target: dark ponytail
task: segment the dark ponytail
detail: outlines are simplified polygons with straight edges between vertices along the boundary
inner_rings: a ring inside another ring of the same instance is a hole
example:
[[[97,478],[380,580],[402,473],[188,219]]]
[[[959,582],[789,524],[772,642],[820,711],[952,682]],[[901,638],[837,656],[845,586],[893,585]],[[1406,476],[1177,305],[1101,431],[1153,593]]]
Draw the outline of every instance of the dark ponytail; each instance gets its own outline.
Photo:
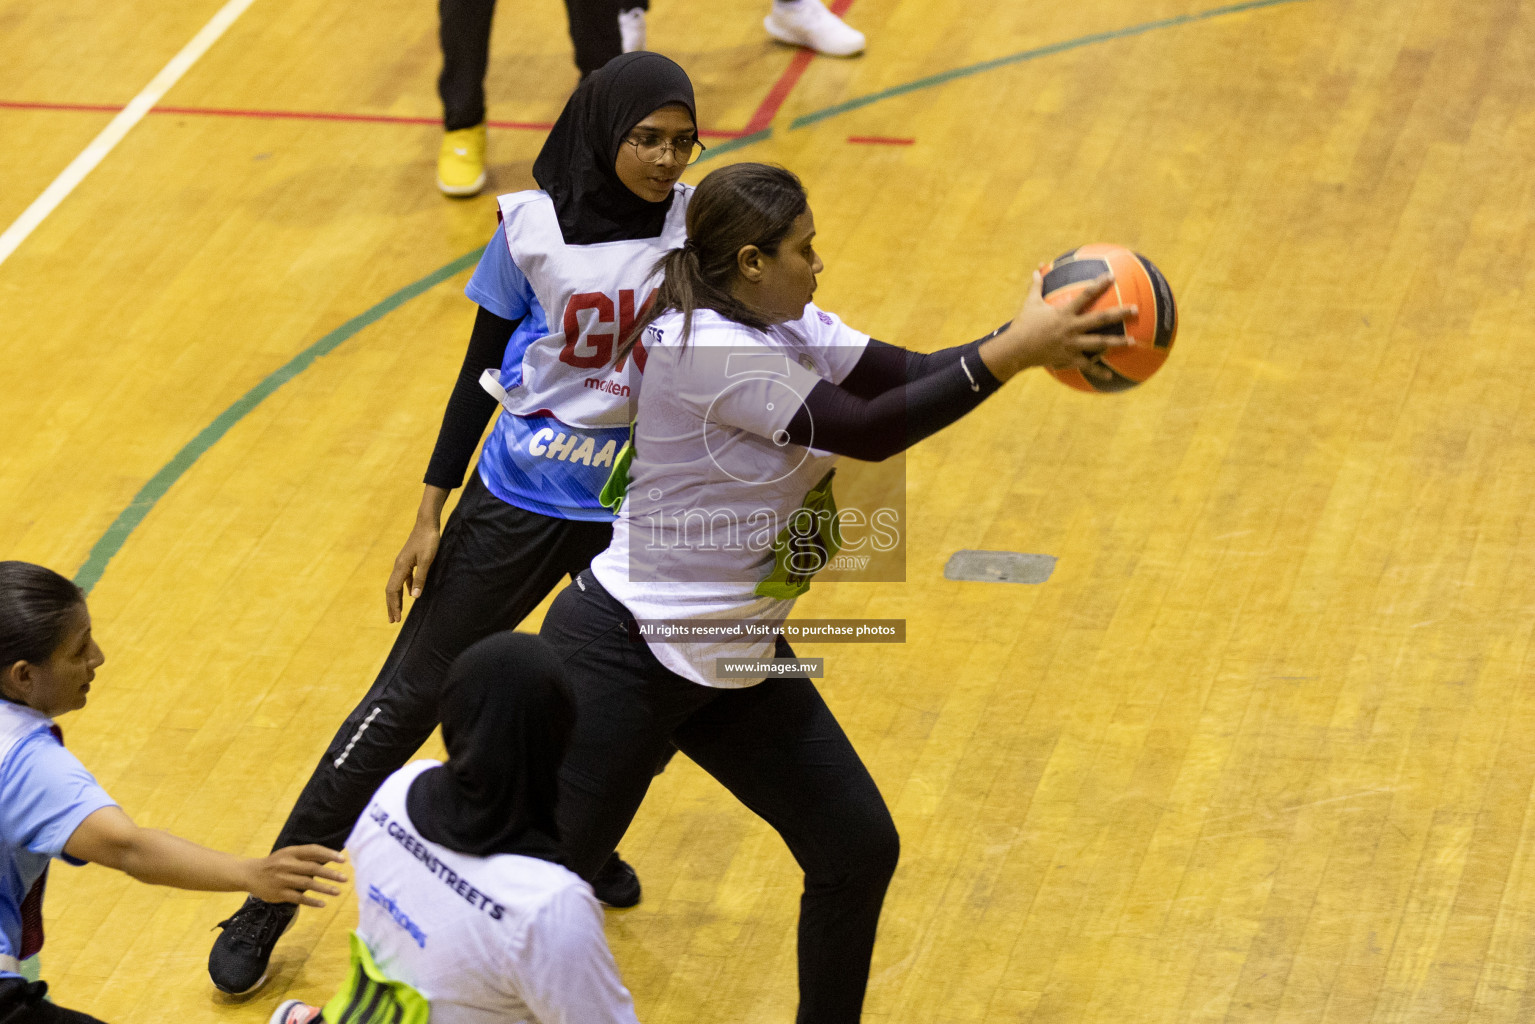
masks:
[[[0,674],[19,661],[40,664],[47,661],[64,641],[70,611],[85,600],[84,592],[68,579],[45,567],[21,561],[0,561]]]
[[[682,248],[668,250],[655,264],[665,277],[652,303],[620,345],[620,358],[628,354],[647,327],[665,312],[676,310],[684,313],[683,342],[689,335],[694,310],[710,308],[728,319],[761,330],[770,324],[761,314],[737,300],[729,290],[737,270],[737,255],[742,248],[753,244],[766,255],[773,256],[797,219],[809,206],[801,180],[786,168],[758,163],[738,163],[715,170],[702,180],[690,201],[686,217],[687,241]]]

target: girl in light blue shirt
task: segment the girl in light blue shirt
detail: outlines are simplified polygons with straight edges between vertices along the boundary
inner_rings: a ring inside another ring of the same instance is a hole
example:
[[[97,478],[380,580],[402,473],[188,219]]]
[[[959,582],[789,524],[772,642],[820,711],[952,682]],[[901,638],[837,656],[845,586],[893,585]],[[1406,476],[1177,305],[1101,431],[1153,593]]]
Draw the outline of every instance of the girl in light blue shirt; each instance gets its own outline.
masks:
[[[344,875],[326,865],[341,860],[343,855],[319,846],[290,847],[263,858],[241,858],[210,850],[160,830],[138,828],[64,745],[54,717],[83,707],[104,654],[94,638],[83,592],[67,579],[43,567],[19,561],[0,561],[0,1019],[9,1024],[87,1024],[95,1018],[46,1001],[46,982],[28,983],[20,972],[21,961],[35,954],[43,943],[41,907],[49,862],[55,857],[80,866],[90,861],[121,870],[141,881],[196,890],[251,892],[269,900],[323,906],[310,890],[335,895],[340,891],[320,879],[344,882]]]

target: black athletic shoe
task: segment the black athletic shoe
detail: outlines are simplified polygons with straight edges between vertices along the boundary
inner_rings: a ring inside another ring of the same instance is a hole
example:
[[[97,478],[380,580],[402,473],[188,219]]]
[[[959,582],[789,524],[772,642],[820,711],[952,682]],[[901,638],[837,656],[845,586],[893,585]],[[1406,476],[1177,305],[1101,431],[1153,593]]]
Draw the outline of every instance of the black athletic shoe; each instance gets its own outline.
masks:
[[[641,885],[635,870],[615,852],[592,879],[591,884],[597,899],[607,906],[620,909],[633,907],[641,901]]]
[[[254,993],[266,980],[268,963],[278,939],[293,923],[298,908],[294,904],[266,902],[250,895],[237,913],[217,926],[223,930],[215,942],[209,955],[208,968],[211,980],[218,989],[231,995],[242,996]]]

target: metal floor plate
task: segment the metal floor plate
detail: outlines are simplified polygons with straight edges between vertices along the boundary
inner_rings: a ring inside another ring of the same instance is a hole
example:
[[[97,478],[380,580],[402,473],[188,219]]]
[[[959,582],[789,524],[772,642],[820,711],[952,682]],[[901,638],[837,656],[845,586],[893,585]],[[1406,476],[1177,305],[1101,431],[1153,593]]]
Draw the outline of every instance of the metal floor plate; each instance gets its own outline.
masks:
[[[959,550],[951,556],[944,569],[944,578],[961,581],[1000,582],[1030,584],[1043,583],[1051,577],[1057,560],[1054,556],[1001,551]]]

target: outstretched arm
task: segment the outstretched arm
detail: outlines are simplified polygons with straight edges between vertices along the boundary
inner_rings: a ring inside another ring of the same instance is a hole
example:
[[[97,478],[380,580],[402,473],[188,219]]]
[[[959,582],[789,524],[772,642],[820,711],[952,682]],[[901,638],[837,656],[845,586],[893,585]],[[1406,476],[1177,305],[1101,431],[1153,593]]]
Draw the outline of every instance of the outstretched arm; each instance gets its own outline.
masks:
[[[1061,309],[1044,302],[1041,293],[1041,275],[1036,271],[1022,311],[1012,322],[983,339],[926,357],[942,363],[934,371],[866,398],[846,387],[823,381],[813,387],[787,427],[788,441],[875,462],[901,451],[962,417],[999,389],[1008,378],[1032,366],[1093,368],[1092,359],[1107,348],[1128,344],[1125,338],[1090,333],[1134,314],[1129,306],[1091,313],[1084,312],[1113,282],[1105,274]],[[881,352],[876,360],[890,360],[889,352]],[[864,365],[862,359],[848,380]]]
[[[871,338],[858,362],[838,386],[844,391],[862,399],[872,399],[892,389],[928,376],[956,363],[962,355],[984,340],[946,348],[933,353],[920,353]],[[993,337],[1009,325],[1005,325],[985,337]]]
[[[142,882],[192,890],[249,892],[268,902],[289,902],[318,907],[326,905],[309,891],[337,895],[341,890],[321,880],[345,882],[345,875],[325,865],[344,860],[344,855],[316,845],[283,848],[263,858],[240,858],[201,846],[166,832],[138,827],[121,808],[112,805],[93,812],[82,821],[65,844],[64,851],[71,857],[120,870]]]

